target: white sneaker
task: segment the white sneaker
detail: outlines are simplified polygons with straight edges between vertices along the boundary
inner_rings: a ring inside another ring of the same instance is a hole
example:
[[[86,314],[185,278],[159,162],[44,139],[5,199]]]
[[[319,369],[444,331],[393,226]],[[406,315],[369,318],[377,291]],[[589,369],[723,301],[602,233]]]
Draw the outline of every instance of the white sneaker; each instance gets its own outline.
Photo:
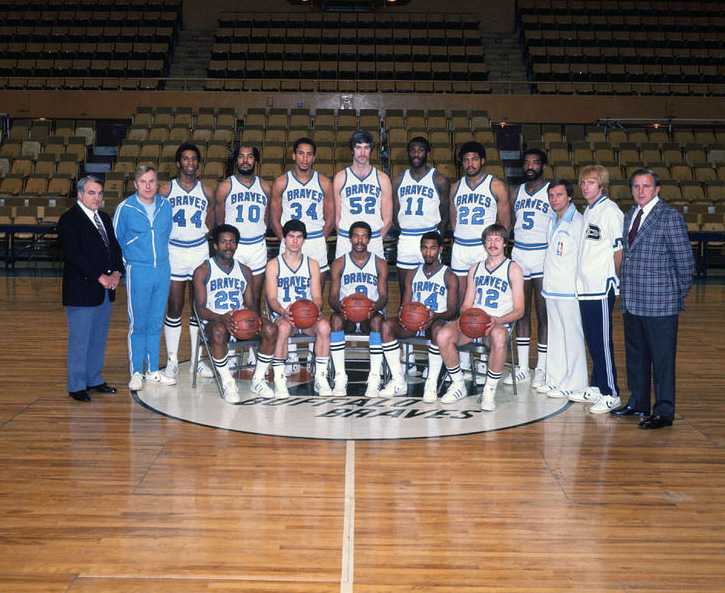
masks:
[[[324,397],[329,397],[333,395],[333,391],[329,383],[328,378],[326,372],[319,372],[315,374],[314,381],[314,390],[319,396]]]
[[[274,385],[274,397],[280,399],[284,399],[289,397],[289,392],[287,387],[286,380],[275,380]]]
[[[578,391],[574,391],[569,394],[569,400],[574,402],[585,403],[596,403],[602,396],[600,391],[598,387],[587,387],[586,389]]]
[[[380,397],[380,392],[379,388],[380,386],[380,375],[371,374],[368,376],[367,389],[366,387],[365,397],[370,398]]]
[[[301,368],[299,361],[299,355],[296,353],[289,353],[285,367],[285,375],[288,376],[292,374],[300,372]]]
[[[442,396],[441,401],[443,403],[453,403],[468,396],[466,385],[463,381],[453,381],[446,393]]]
[[[408,389],[407,384],[403,378],[404,377],[395,378],[388,382],[388,384],[380,391],[379,395],[383,397],[392,397],[407,394]]]
[[[253,376],[251,384],[251,392],[256,394],[264,398],[273,398],[275,394],[274,390],[271,388],[265,379],[255,379]]]
[[[593,414],[600,414],[607,413],[613,409],[617,408],[621,406],[621,399],[617,396],[608,395],[604,395],[600,397],[599,401],[589,408],[589,412]]]
[[[337,396],[343,396],[347,395],[348,376],[344,373],[340,373],[335,376],[334,387],[332,395]]]
[[[166,376],[158,371],[150,373],[146,373],[144,378],[148,382],[158,383],[162,385],[175,385],[177,381],[175,378],[170,378]]]
[[[531,378],[530,369],[516,366],[516,370],[515,375],[517,383],[529,381]],[[503,383],[507,385],[513,385],[513,379],[511,374],[507,374],[505,378],[503,379]]]
[[[206,378],[213,378],[214,374],[213,370],[203,361],[199,361],[197,365],[197,375]],[[189,373],[193,375],[193,367],[191,364],[189,367]]]
[[[481,411],[494,411],[496,407],[495,400],[495,389],[486,388],[485,387],[481,398],[480,407]]]
[[[235,380],[224,384],[223,387],[223,398],[227,403],[234,404],[240,403],[241,400]]]
[[[546,385],[546,374],[544,369],[536,367],[534,371],[533,378],[531,382],[531,388],[537,388]]]
[[[179,370],[178,359],[174,357],[168,357],[166,367],[164,371],[164,375],[170,378],[175,378]]]
[[[546,394],[551,391],[557,390],[556,386],[552,384],[546,384],[538,386],[535,389],[536,392],[542,394]],[[532,382],[532,386],[533,388],[533,384]]]
[[[569,399],[573,391],[569,390],[554,389],[550,391],[546,392],[546,396],[557,399]]]
[[[428,403],[433,403],[437,401],[437,389],[435,383],[431,381],[426,381],[424,387],[423,402]]]
[[[143,387],[143,377],[141,373],[137,372],[132,374],[132,376],[130,381],[128,385],[130,391],[140,391]]]

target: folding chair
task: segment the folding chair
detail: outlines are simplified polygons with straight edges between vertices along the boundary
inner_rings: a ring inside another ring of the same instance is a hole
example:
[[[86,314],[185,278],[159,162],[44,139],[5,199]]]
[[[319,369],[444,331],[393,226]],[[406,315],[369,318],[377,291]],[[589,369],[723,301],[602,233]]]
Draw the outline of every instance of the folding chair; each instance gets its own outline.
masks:
[[[511,356],[511,375],[513,383],[513,391],[514,395],[517,395],[516,367],[515,362],[515,354],[513,334],[516,325],[516,321],[508,327],[507,336],[508,349]],[[459,351],[469,352],[479,354],[489,354],[490,348],[482,343],[474,341],[472,343],[464,345],[459,348]],[[476,383],[477,371],[472,369],[473,392],[475,393],[476,389]]]
[[[220,394],[223,395],[223,388],[221,378],[211,358],[209,341],[204,330],[204,325],[203,321],[199,316],[196,309],[195,304],[192,304],[192,310],[199,327],[197,342],[195,346],[191,362],[193,371],[192,387],[196,389],[198,364],[201,359],[200,355],[200,351],[202,343],[206,351],[214,376],[215,382]],[[227,344],[233,349],[240,348],[239,352],[240,360],[237,368],[241,368],[241,348],[246,347],[256,351],[260,344],[260,339],[248,340],[238,340],[232,336]]]

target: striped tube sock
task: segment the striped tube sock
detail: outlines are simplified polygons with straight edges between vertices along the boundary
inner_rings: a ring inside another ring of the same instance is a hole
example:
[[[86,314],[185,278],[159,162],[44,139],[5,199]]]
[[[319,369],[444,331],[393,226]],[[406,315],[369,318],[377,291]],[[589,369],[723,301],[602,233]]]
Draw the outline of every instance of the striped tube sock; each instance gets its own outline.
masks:
[[[393,379],[402,380],[402,373],[400,359],[401,355],[401,351],[399,343],[397,339],[395,339],[391,342],[382,344],[383,356],[390,369]]]
[[[229,382],[233,382],[234,380],[228,367],[228,356],[226,356],[222,359],[217,359],[212,356],[212,361],[220,376],[222,383],[225,384]]]
[[[381,370],[383,358],[383,350],[381,338],[381,334],[378,332],[371,332],[369,341],[370,357],[370,373],[379,375],[382,374]]]
[[[537,346],[538,360],[537,358],[536,368],[545,369],[546,367],[546,362],[548,346],[545,344],[538,343]]]
[[[345,335],[343,330],[338,332],[331,332],[330,337],[331,342],[330,347],[330,352],[334,368],[337,374],[345,374]]]
[[[529,357],[530,337],[516,337],[516,343],[518,360],[519,366],[523,369],[529,369]]]
[[[428,349],[428,356],[429,366],[428,381],[431,381],[434,385],[437,384],[440,373],[443,363],[439,348],[431,343]]]
[[[272,354],[263,354],[257,351],[257,360],[253,378],[255,380],[264,380],[270,365],[272,361]]]
[[[169,358],[177,359],[180,338],[182,330],[182,322],[181,317],[175,319],[171,318],[167,315],[164,319],[164,332],[167,354]]]
[[[496,387],[502,376],[502,372],[494,372],[489,368],[487,372],[487,376],[486,387],[495,392]]]

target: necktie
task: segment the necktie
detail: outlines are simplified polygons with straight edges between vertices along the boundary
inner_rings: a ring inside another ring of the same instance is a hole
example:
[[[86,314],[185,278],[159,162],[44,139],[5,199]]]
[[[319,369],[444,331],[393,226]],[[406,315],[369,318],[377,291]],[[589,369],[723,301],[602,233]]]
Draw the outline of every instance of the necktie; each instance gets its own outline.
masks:
[[[628,238],[629,240],[629,245],[631,246],[638,231],[640,224],[643,212],[644,211],[640,208],[636,216],[633,224],[629,232]]]
[[[93,214],[95,223],[101,236],[107,251],[110,253],[108,235],[107,237],[106,231],[96,210]]]

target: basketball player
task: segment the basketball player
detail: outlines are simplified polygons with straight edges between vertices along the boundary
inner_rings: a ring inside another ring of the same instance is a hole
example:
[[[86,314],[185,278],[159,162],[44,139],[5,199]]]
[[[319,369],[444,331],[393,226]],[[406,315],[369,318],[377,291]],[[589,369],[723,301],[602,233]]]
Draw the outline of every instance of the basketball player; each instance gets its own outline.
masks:
[[[618,388],[613,345],[612,313],[619,288],[619,274],[622,257],[623,239],[622,235],[623,213],[616,204],[607,198],[606,193],[609,183],[609,172],[599,164],[583,167],[579,176],[579,182],[582,193],[588,205],[583,214],[583,228],[580,239],[575,281],[585,339],[592,362],[591,385],[584,390],[574,392],[568,396],[571,401],[593,403],[588,412],[597,414],[609,412],[621,405]]]
[[[462,144],[459,150],[459,158],[465,175],[451,188],[450,205],[450,219],[454,237],[454,243],[452,251],[451,267],[458,278],[459,284],[458,297],[460,306],[466,292],[467,277],[470,267],[486,258],[486,253],[480,239],[482,230],[497,221],[510,230],[510,217],[509,194],[505,185],[502,181],[484,172],[485,148],[478,142],[470,141]],[[469,353],[463,353],[461,357],[461,367],[468,371],[471,367]]]
[[[521,266],[524,277],[524,295],[525,311],[516,328],[516,341],[519,364],[515,372],[517,382],[531,381],[531,388],[543,387],[546,383],[547,325],[546,303],[542,293],[542,286],[544,259],[548,241],[547,233],[552,215],[547,193],[549,185],[543,178],[547,163],[547,156],[542,150],[534,148],[523,152],[523,170],[525,182],[512,191],[510,199],[515,220],[514,231],[514,246],[510,258]],[[531,337],[531,310],[532,298],[536,309],[537,323],[537,348],[538,356],[532,381],[529,367],[529,349]],[[508,375],[504,380],[504,384],[513,384],[513,379]]]
[[[393,206],[394,218],[401,229],[397,249],[397,258],[398,280],[401,296],[404,292],[405,276],[407,270],[416,269],[423,261],[420,248],[422,235],[427,232],[438,230],[443,236],[448,226],[449,212],[450,180],[435,169],[428,166],[427,161],[431,151],[431,146],[427,139],[422,137],[414,137],[408,144],[407,150],[410,168],[393,178]]]
[[[505,257],[504,250],[508,240],[508,230],[502,224],[492,224],[483,231],[482,239],[487,258],[473,266],[468,273],[467,291],[461,309],[461,313],[472,307],[481,308],[491,316],[491,322],[482,340],[483,344],[490,348],[486,383],[481,400],[481,410],[492,412],[495,408],[495,391],[501,377],[506,357],[507,325],[521,318],[524,310],[523,275],[519,265]],[[467,396],[467,391],[459,364],[458,347],[474,341],[461,333],[457,323],[452,321],[438,332],[438,345],[452,381],[451,385],[441,401],[445,403],[453,403]]]
[[[184,305],[186,285],[188,281],[190,293],[193,297],[192,277],[197,267],[209,257],[207,234],[214,226],[214,195],[211,188],[204,186],[197,178],[200,161],[200,151],[194,144],[182,144],[176,151],[175,161],[179,172],[176,178],[160,187],[159,194],[168,200],[172,207],[172,218],[173,224],[169,246],[169,256],[171,268],[171,284],[166,315],[164,319],[164,330],[167,354],[167,361],[165,375],[174,378],[178,372],[178,350],[182,327],[181,317]],[[192,353],[196,347],[198,328],[193,314],[190,321],[190,332]],[[200,361],[197,372],[205,377],[212,377],[213,373],[207,365]],[[193,369],[190,364],[189,371],[193,373]]]
[[[205,321],[204,330],[210,343],[212,361],[221,378],[223,389],[223,397],[228,403],[237,404],[241,402],[236,383],[228,366],[228,341],[237,327],[231,313],[238,309],[249,309],[259,314],[252,287],[252,275],[250,269],[234,258],[239,239],[239,231],[233,226],[224,224],[215,228],[212,233],[213,242],[216,255],[202,263],[193,274],[194,301],[199,317]],[[277,326],[262,319],[262,328],[258,336],[261,340],[255,372],[252,380],[251,391],[267,398],[273,397],[274,393],[264,378],[271,362],[277,335]]]
[[[358,130],[352,134],[349,144],[352,155],[352,165],[336,174],[333,181],[335,204],[336,228],[337,232],[336,259],[350,252],[351,246],[347,232],[353,222],[364,221],[369,224],[373,232],[368,251],[384,259],[383,240],[391,228],[393,211],[392,200],[392,189],[390,178],[384,173],[371,165],[370,157],[375,145],[374,139],[369,132]]]
[[[240,249],[237,249],[235,256],[239,261],[249,267],[253,276],[253,288],[255,301],[259,307],[264,280],[265,267],[267,263],[267,250],[265,236],[269,219],[268,202],[271,191],[270,184],[255,175],[255,169],[260,157],[259,150],[255,147],[241,145],[238,149],[235,157],[237,172],[221,183],[216,190],[216,224],[226,223],[236,227],[240,232]]]
[[[417,333],[425,335],[431,342],[428,349],[429,371],[424,387],[423,401],[429,403],[435,402],[437,398],[437,382],[442,366],[441,354],[437,344],[438,333],[447,323],[456,317],[458,300],[458,281],[451,269],[440,262],[440,257],[443,247],[443,239],[438,231],[428,231],[421,236],[419,248],[424,262],[407,273],[401,300],[401,306],[413,301],[423,303],[432,313],[419,332],[411,331],[404,328],[397,317],[386,320],[383,324],[383,352],[393,378],[380,393],[384,396],[402,395],[407,393],[407,387],[401,368],[401,352],[398,339],[412,337]]]
[[[270,309],[276,316],[275,322],[278,328],[278,336],[274,352],[273,366],[274,376],[274,393],[277,398],[287,398],[289,394],[286,383],[285,368],[289,337],[297,332],[288,307],[297,300],[306,299],[313,300],[321,310],[323,306],[319,265],[316,260],[302,254],[302,248],[306,235],[306,228],[303,222],[296,220],[289,220],[283,227],[283,240],[285,244],[285,251],[269,262],[266,267],[266,296]],[[316,368],[314,380],[314,391],[322,396],[329,396],[333,394],[328,381],[328,368],[330,349],[330,324],[321,317],[313,327],[299,331],[308,335],[314,335],[316,339],[315,346]]]
[[[329,304],[333,311],[330,319],[331,331],[331,356],[335,371],[335,377],[333,395],[346,395],[348,378],[345,369],[345,333],[352,333],[356,331],[356,324],[345,319],[341,304],[342,299],[353,293],[363,293],[374,302],[367,320],[358,324],[361,332],[369,335],[370,361],[370,370],[367,382],[366,397],[377,397],[379,393],[382,356],[381,328],[383,323],[382,311],[387,304],[388,298],[387,282],[388,270],[386,261],[368,251],[368,245],[371,239],[372,231],[368,223],[359,221],[352,224],[349,230],[349,237],[352,247],[351,251],[333,262],[331,269],[331,282]]]

